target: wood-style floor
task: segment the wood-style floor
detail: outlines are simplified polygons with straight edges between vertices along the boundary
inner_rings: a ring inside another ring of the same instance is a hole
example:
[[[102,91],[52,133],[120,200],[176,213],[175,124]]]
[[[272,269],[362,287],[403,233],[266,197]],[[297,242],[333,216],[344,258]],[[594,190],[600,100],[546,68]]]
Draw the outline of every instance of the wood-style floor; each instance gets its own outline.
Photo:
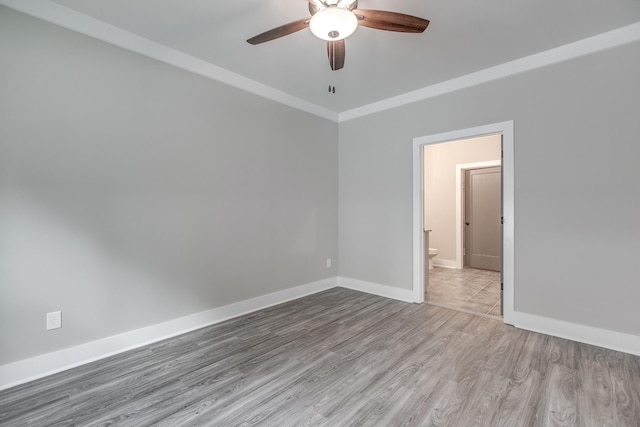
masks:
[[[404,303],[340,288],[336,288],[147,346],[0,392],[0,424],[13,426],[102,425],[188,425],[347,426],[358,425],[397,426],[401,425],[482,426],[640,426],[640,357],[512,328],[496,320],[434,306]]]
[[[429,273],[429,282],[426,290],[425,299],[427,303],[443,307],[450,308],[501,320],[501,308],[500,304],[501,292],[501,272],[470,268],[466,267],[460,270],[435,266]]]

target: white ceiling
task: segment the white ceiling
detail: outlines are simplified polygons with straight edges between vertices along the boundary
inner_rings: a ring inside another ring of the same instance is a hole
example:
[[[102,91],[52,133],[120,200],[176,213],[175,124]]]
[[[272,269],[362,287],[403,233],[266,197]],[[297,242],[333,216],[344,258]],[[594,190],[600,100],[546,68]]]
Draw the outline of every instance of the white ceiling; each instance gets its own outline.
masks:
[[[308,29],[256,46],[246,44],[246,39],[279,25],[309,16],[306,0],[52,0],[58,4],[174,49],[329,110],[339,113],[521,58],[635,23],[640,22],[640,0],[634,0],[398,0],[360,0],[358,8],[395,11],[429,19],[431,23],[423,34],[407,34],[388,32],[361,27],[346,42],[346,58],[344,70],[330,71],[324,41],[315,38]],[[329,95],[327,87],[330,83],[336,86],[338,92]],[[43,7],[52,2],[35,0]]]

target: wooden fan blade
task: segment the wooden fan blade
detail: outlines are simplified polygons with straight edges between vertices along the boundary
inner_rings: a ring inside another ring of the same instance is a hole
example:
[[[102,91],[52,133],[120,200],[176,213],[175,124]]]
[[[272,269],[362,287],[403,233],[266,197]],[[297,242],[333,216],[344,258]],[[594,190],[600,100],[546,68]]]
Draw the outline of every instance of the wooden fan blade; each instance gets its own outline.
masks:
[[[418,17],[394,12],[374,10],[369,10],[355,9],[354,13],[363,17],[364,19],[359,20],[359,25],[371,28],[389,31],[412,33],[423,33],[429,24],[429,21]]]
[[[338,70],[344,66],[344,57],[345,53],[344,42],[344,38],[343,40],[331,41],[327,41],[327,53],[329,56],[329,65],[331,65],[331,69],[334,71]]]
[[[291,22],[283,25],[272,29],[257,35],[247,40],[248,43],[255,45],[276,39],[293,33],[301,30],[307,28],[310,20],[306,18]]]
[[[336,41],[327,41],[327,49],[330,65],[332,70],[338,70],[344,67],[345,57],[345,44],[344,39]]]

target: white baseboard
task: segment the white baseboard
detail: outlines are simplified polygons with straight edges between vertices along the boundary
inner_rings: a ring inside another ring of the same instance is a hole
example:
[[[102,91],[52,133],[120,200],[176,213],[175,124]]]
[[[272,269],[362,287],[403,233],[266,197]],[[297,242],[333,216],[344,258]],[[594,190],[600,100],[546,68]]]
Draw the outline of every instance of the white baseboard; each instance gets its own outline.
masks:
[[[413,291],[346,277],[337,277],[322,280],[265,295],[132,331],[0,366],[0,390],[8,388],[116,354],[217,323],[278,304],[339,286],[406,302],[414,302]],[[623,352],[640,356],[640,336],[592,327],[520,312],[513,313],[515,327]]]
[[[0,366],[0,390],[8,388],[116,354],[217,323],[255,311],[335,287],[337,283],[337,278],[333,277],[276,292],[161,323],[57,351],[14,362]]]
[[[571,340],[640,356],[640,336],[633,335],[569,322],[544,317],[520,312],[513,312],[513,318],[515,327]]]
[[[340,287],[351,289],[376,295],[389,298],[407,302],[415,302],[413,290],[409,289],[403,289],[366,281],[344,277],[338,277],[337,282]]]
[[[456,260],[449,260],[433,258],[431,263],[435,266],[446,268],[456,269],[457,268],[457,264]]]

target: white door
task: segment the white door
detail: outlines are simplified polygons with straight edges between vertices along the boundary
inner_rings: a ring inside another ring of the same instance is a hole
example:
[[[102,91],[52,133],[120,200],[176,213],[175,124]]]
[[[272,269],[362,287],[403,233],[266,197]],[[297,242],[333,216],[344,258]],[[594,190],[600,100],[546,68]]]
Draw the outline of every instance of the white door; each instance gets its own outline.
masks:
[[[465,171],[465,212],[464,217],[465,225],[464,266],[475,268],[497,271],[501,271],[501,167],[490,167],[492,168],[473,169]]]

